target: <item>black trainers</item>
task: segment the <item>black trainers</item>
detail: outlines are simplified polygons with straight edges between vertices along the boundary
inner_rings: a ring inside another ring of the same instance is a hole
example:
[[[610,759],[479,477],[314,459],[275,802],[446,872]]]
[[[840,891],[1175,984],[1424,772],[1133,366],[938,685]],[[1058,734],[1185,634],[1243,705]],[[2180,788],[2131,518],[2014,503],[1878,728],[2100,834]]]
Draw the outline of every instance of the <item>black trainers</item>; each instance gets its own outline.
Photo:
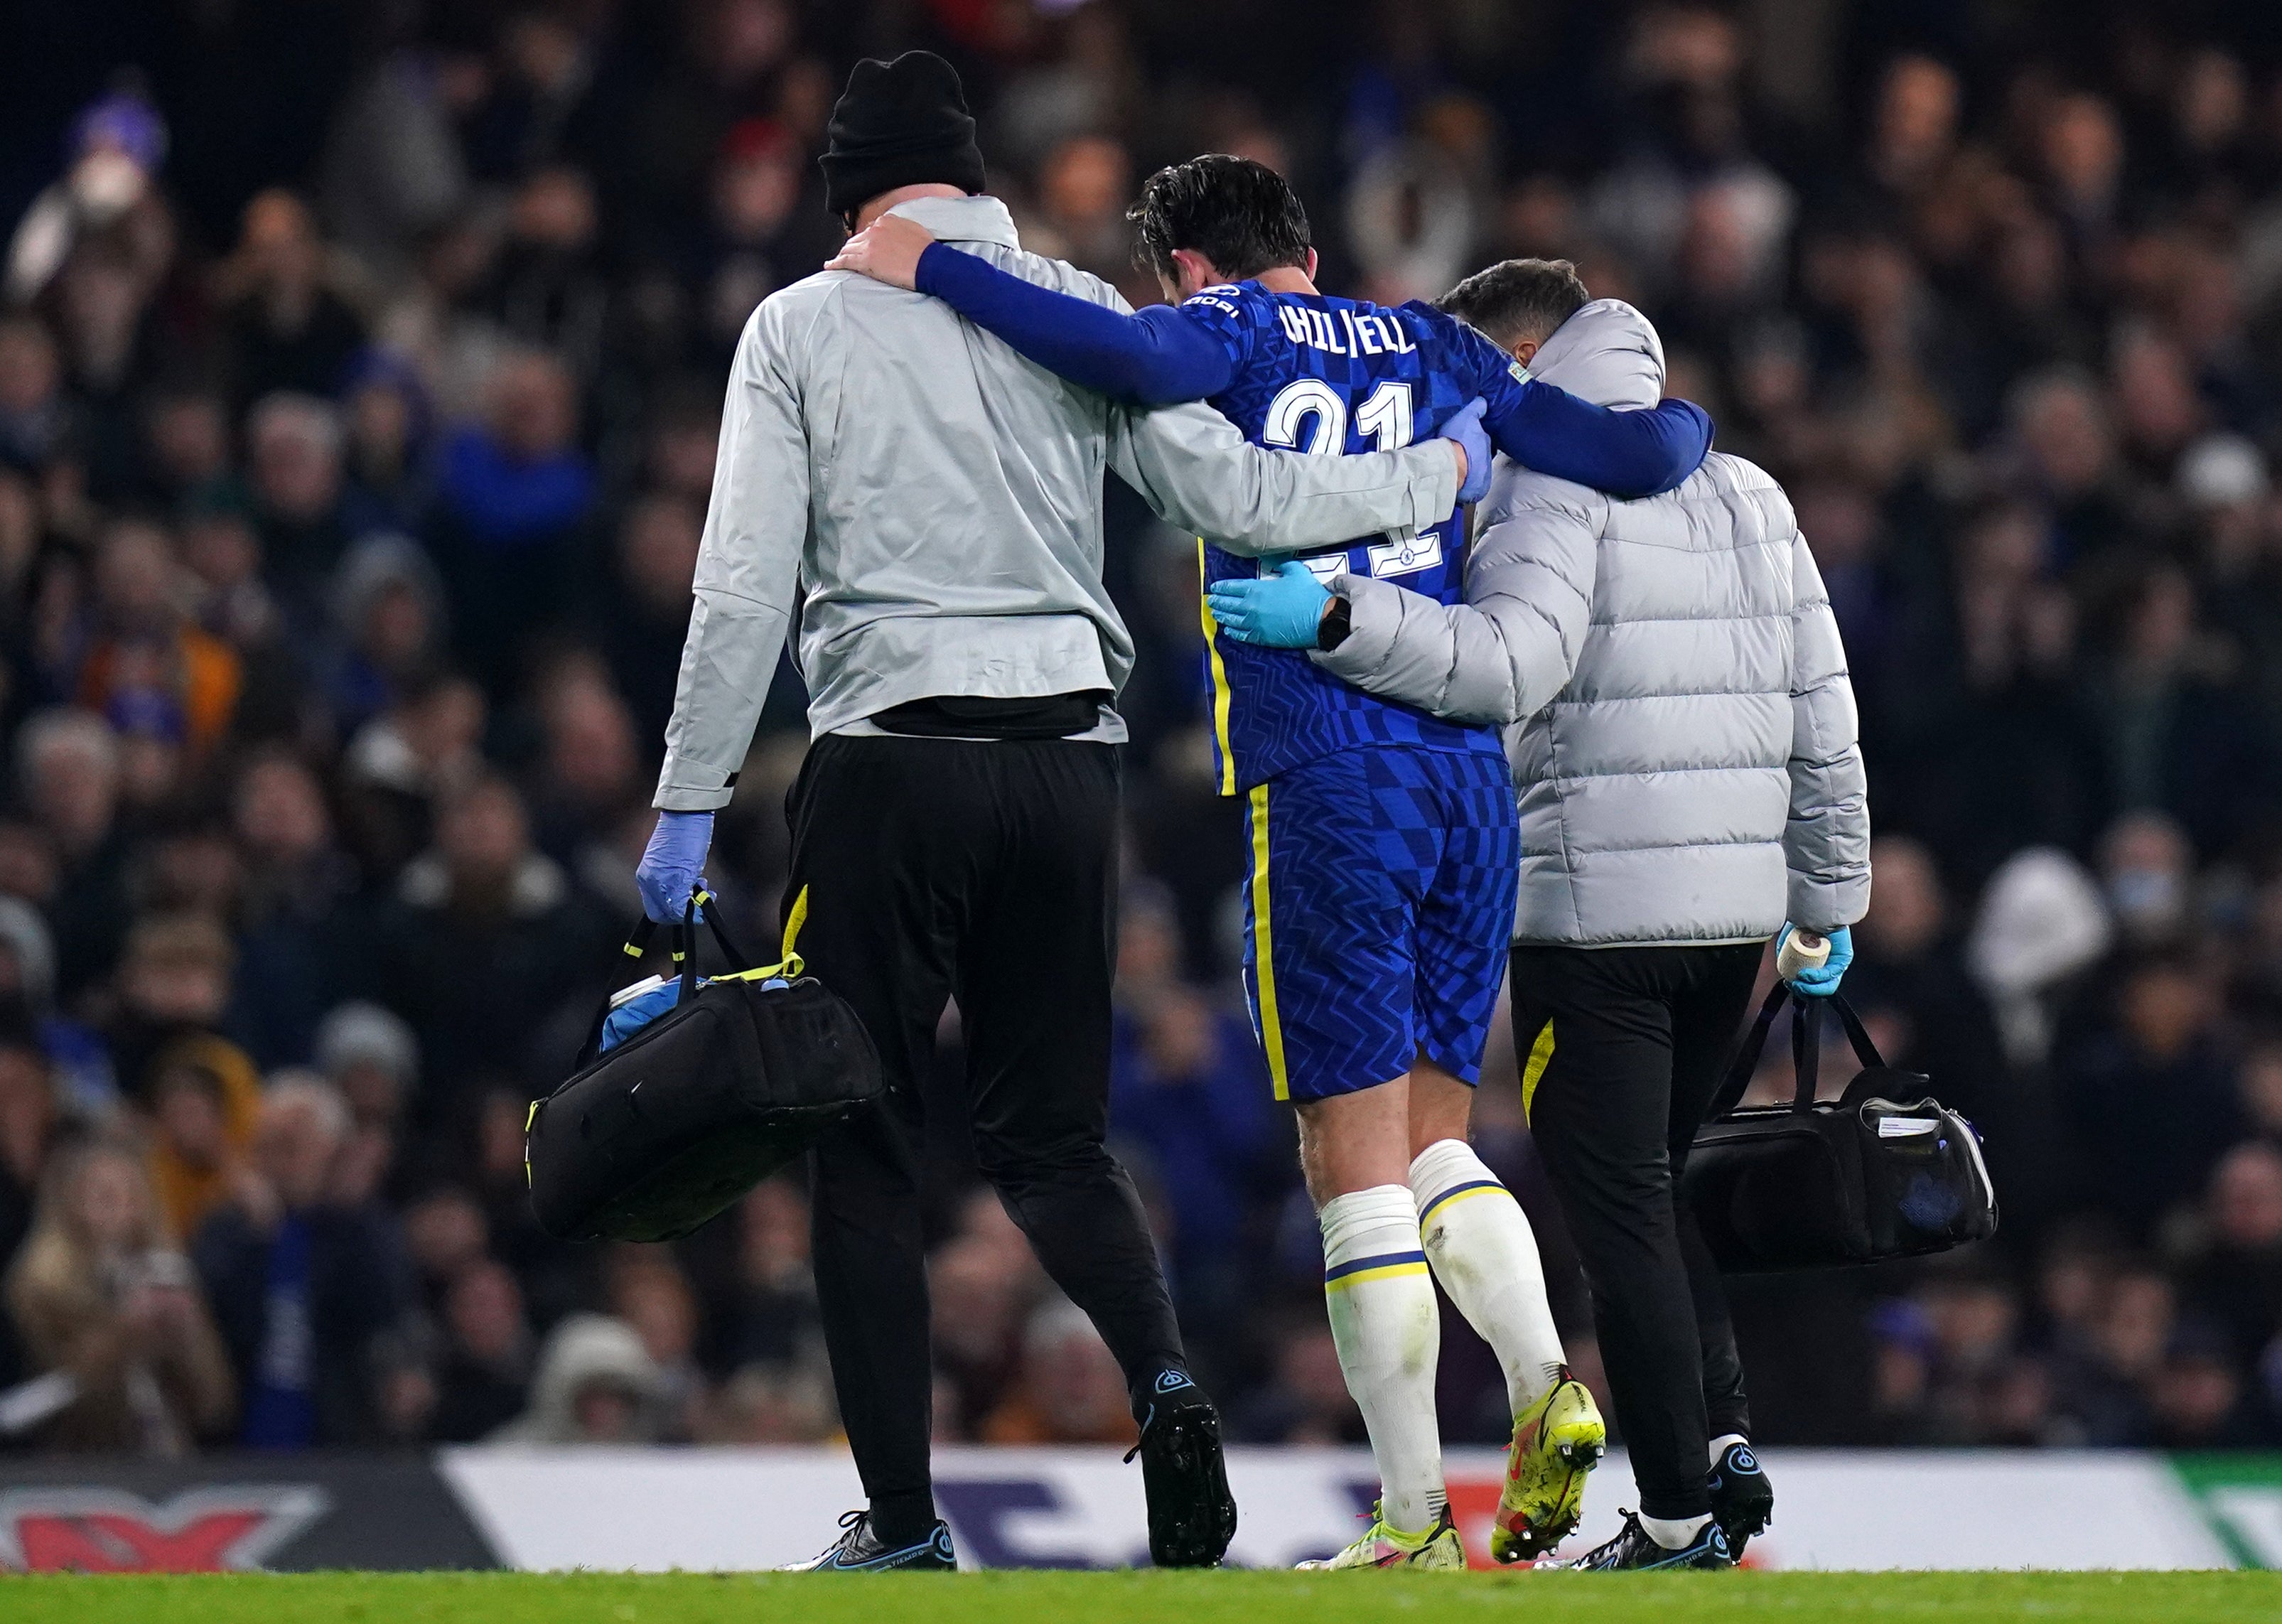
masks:
[[[1211,1402],[1184,1372],[1168,1370],[1160,1375],[1147,1401],[1138,1441],[1124,1458],[1129,1462],[1137,1453],[1143,1462],[1152,1560],[1162,1567],[1208,1567],[1220,1562],[1237,1529],[1238,1513],[1226,1478],[1219,1418]]]
[[[1709,1480],[1712,1516],[1726,1535],[1733,1558],[1741,1561],[1749,1539],[1763,1532],[1771,1521],[1774,1499],[1771,1481],[1748,1442],[1730,1444],[1711,1472]]]
[[[852,1511],[838,1519],[843,1534],[833,1546],[813,1560],[788,1565],[779,1572],[820,1572],[956,1571],[957,1562],[950,1529],[944,1522],[937,1520],[924,1541],[892,1549],[881,1541],[870,1525],[868,1511]]]
[[[1614,1538],[1566,1566],[1579,1571],[1635,1571],[1725,1568],[1733,1565],[1725,1533],[1716,1517],[1705,1524],[1688,1546],[1675,1550],[1659,1545],[1647,1531],[1634,1512],[1626,1511],[1623,1528]]]

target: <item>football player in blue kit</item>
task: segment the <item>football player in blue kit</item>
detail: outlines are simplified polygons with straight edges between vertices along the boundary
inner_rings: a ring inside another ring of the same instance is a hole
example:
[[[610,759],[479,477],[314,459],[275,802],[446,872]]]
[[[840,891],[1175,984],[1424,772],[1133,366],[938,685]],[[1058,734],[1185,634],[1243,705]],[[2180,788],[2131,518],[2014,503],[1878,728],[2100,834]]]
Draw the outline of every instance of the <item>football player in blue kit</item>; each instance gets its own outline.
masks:
[[[1432,1273],[1501,1357],[1517,1422],[1492,1548],[1505,1561],[1541,1555],[1573,1527],[1606,1431],[1588,1394],[1567,1371],[1526,1216],[1466,1141],[1470,1110],[1510,941],[1519,861],[1514,791],[1498,733],[1378,698],[1325,672],[1297,649],[1266,646],[1289,628],[1220,624],[1204,609],[1218,788],[1249,801],[1246,990],[1277,1095],[1297,1105],[1304,1176],[1322,1222],[1329,1316],[1344,1373],[1365,1419],[1383,1487],[1378,1516],[1351,1545],[1317,1566],[1463,1567],[1465,1557],[1448,1511],[1433,1396],[1440,1335]],[[1215,154],[1159,171],[1133,210],[1142,257],[1176,303],[1139,312],[1057,292],[1010,276],[891,213],[853,238],[832,265],[945,299],[980,327],[1069,381],[1146,405],[1206,399],[1259,444],[1322,455],[1399,447],[1439,432],[1468,447],[1465,501],[1486,489],[1490,445],[1526,465],[1621,495],[1653,494],[1680,484],[1709,450],[1711,422],[1688,401],[1613,413],[1542,384],[1482,335],[1424,302],[1394,308],[1319,294],[1305,212],[1283,178],[1252,160]],[[1463,601],[1463,511],[1413,535],[1372,536],[1304,557],[1261,560],[1199,542],[1203,587],[1236,576],[1358,573],[1386,578],[1449,604]],[[1334,608],[1316,633],[1333,645],[1345,632]],[[1314,615],[1322,594],[1292,594]]]

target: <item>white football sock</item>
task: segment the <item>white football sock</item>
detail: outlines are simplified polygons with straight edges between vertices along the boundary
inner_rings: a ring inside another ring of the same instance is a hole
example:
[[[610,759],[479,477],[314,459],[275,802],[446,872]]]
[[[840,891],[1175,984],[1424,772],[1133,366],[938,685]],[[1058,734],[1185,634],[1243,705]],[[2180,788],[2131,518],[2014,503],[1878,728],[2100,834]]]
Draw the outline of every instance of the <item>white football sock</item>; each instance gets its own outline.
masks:
[[[1673,1550],[1685,1549],[1712,1520],[1709,1514],[1688,1519],[1673,1519],[1652,1518],[1642,1514],[1639,1519],[1642,1527],[1660,1548]]]
[[[1423,1244],[1435,1277],[1470,1324],[1494,1350],[1505,1374],[1512,1413],[1520,1416],[1557,1380],[1566,1358],[1548,1302],[1541,1258],[1529,1221],[1511,1194],[1463,1141],[1444,1138],[1421,1151],[1409,1168],[1409,1184],[1421,1222]]]
[[[1733,1445],[1748,1444],[1745,1435],[1739,1434],[1728,1434],[1712,1439],[1709,1445],[1710,1465],[1716,1467],[1719,1463],[1727,1449]]]
[[[1325,1290],[1331,1329],[1348,1388],[1361,1408],[1382,1481],[1382,1516],[1388,1527],[1413,1535],[1433,1527],[1446,1502],[1434,1396],[1439,1352],[1439,1312],[1412,1197],[1402,1185],[1388,1185],[1336,1197],[1320,1213],[1325,1262]]]

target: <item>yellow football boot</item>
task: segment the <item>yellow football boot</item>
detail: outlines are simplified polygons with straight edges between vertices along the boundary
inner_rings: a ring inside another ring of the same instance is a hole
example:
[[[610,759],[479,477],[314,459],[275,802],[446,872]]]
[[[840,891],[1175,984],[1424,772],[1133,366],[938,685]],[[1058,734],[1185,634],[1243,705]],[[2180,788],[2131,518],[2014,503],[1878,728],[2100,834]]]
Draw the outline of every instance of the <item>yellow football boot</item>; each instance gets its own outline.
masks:
[[[1428,1570],[1463,1570],[1467,1565],[1463,1548],[1449,1512],[1446,1510],[1432,1527],[1422,1533],[1404,1533],[1387,1527],[1378,1507],[1368,1529],[1351,1544],[1331,1557],[1299,1562],[1299,1570],[1409,1567]]]
[[[1554,1387],[1516,1421],[1503,1488],[1490,1540],[1491,1555],[1500,1563],[1532,1561],[1550,1553],[1578,1523],[1587,1477],[1606,1451],[1606,1426],[1589,1392],[1564,1370]]]

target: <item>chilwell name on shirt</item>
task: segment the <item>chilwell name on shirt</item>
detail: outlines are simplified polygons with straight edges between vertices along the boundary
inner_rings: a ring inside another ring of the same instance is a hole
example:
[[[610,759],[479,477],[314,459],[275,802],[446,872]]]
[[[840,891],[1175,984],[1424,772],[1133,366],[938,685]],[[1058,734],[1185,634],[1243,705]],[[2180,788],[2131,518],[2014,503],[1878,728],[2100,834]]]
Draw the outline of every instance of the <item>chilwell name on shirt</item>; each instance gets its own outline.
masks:
[[[1390,317],[1369,314],[1358,315],[1344,307],[1331,312],[1281,303],[1277,311],[1285,336],[1295,345],[1308,346],[1336,355],[1347,356],[1415,353],[1417,346],[1404,335],[1401,322]]]

